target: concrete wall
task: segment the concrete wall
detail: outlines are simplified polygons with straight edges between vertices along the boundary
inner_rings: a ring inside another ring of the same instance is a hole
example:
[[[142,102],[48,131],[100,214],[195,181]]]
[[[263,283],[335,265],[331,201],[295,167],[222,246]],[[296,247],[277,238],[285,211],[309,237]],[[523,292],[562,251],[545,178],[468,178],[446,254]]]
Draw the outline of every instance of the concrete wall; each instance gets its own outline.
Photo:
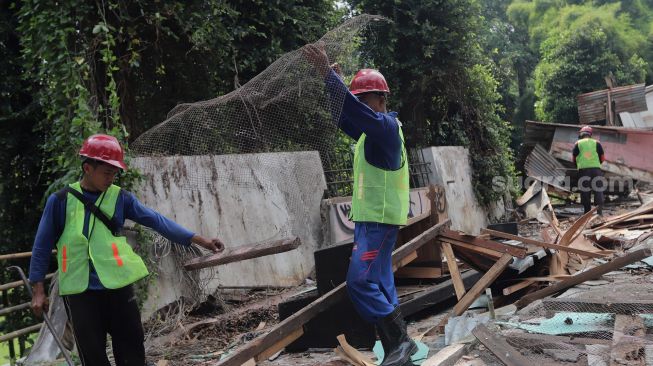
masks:
[[[452,222],[452,229],[461,231],[473,235],[478,235],[481,228],[485,228],[488,223],[488,213],[479,205],[472,187],[472,174],[469,162],[469,154],[466,148],[459,146],[441,146],[439,147],[430,147],[422,149],[426,162],[430,163],[431,174],[430,181],[445,188],[449,217]],[[498,213],[493,209],[493,217]]]
[[[137,197],[146,205],[193,231],[209,237],[217,236],[224,242],[227,248],[297,235],[303,244],[294,251],[221,266],[207,288],[209,293],[219,286],[292,286],[300,284],[314,267],[313,253],[321,244],[320,202],[326,185],[318,152],[297,152],[211,156],[144,157],[133,159],[130,164],[141,171],[144,176],[143,184],[136,190]],[[186,290],[180,280],[180,263],[175,263],[172,257],[164,257],[159,264],[159,274],[150,290],[150,296],[144,313],[176,300]]]

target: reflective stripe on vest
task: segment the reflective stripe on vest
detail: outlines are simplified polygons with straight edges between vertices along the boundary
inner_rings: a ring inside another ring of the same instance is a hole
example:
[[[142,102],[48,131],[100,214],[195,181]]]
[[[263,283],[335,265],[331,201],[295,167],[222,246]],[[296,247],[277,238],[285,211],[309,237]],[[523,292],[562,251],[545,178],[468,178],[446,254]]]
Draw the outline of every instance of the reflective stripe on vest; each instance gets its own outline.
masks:
[[[584,138],[577,141],[577,145],[579,150],[579,154],[576,158],[577,169],[596,168],[600,168],[601,164],[599,156],[597,150],[597,140],[590,138]]]
[[[386,170],[375,167],[366,161],[364,147],[366,135],[362,134],[357,143],[354,156],[354,178],[352,204],[350,219],[356,222],[373,222],[397,225],[406,225],[409,208],[409,174],[407,157],[402,130],[399,127],[399,133],[402,141],[401,166],[398,170]]]
[[[62,234],[57,243],[57,257],[59,268],[59,290],[61,295],[69,295],[83,292],[88,288],[89,270],[89,259],[94,267],[103,286],[110,289],[122,288],[146,276],[148,272],[143,260],[134,252],[124,236],[116,237],[110,231],[101,221],[91,214],[89,220],[88,239],[83,234],[85,207],[76,197],[67,193],[65,226]],[[95,203],[108,217],[113,217],[121,188],[112,184],[106,192],[102,193]],[[74,189],[81,192],[80,182],[69,185]]]

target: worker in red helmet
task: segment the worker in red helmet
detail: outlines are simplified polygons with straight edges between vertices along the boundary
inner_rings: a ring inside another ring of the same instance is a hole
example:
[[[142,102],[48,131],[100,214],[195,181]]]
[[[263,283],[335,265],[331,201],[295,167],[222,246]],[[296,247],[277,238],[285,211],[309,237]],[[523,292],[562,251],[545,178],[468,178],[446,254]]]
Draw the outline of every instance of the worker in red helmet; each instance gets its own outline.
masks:
[[[107,334],[111,335],[115,365],[145,365],[144,336],[137,301],[132,287],[133,283],[148,275],[148,271],[141,257],[133,251],[121,231],[126,218],[153,229],[169,240],[185,246],[195,243],[213,252],[224,250],[224,244],[217,238],[209,238],[193,233],[151,209],[142,205],[133,194],[113,184],[118,173],[128,169],[124,161],[123,150],[115,137],[101,134],[91,136],[84,141],[79,153],[82,158],[82,177],[80,181],[70,184],[48,198],[35,238],[30,265],[30,281],[33,287],[32,310],[39,318],[48,308],[48,302],[44,286],[44,281],[49,265],[52,249],[57,248],[58,285],[73,332],[82,365],[110,366],[106,351]]]
[[[390,93],[386,80],[379,71],[371,69],[361,69],[354,77],[348,90],[340,77],[331,69],[323,44],[304,46],[303,51],[306,58],[325,79],[327,90],[335,105],[344,98],[338,124],[341,130],[357,141],[354,156],[354,178],[350,220],[355,222],[354,244],[346,281],[350,298],[354,306],[363,319],[375,325],[384,349],[383,366],[395,366],[412,365],[411,358],[418,348],[408,335],[398,302],[392,267],[392,254],[400,226],[406,225],[409,206],[409,179],[407,155],[401,126],[396,113],[387,111],[387,98]]]
[[[604,191],[607,185],[603,176],[601,165],[605,160],[604,150],[600,142],[592,138],[593,132],[592,127],[588,126],[584,126],[580,129],[578,141],[575,144],[572,152],[573,160],[577,167],[578,171],[578,187],[581,193],[581,202],[583,205],[585,214],[591,210],[591,195],[594,194],[594,203],[597,207],[597,214],[603,215]]]

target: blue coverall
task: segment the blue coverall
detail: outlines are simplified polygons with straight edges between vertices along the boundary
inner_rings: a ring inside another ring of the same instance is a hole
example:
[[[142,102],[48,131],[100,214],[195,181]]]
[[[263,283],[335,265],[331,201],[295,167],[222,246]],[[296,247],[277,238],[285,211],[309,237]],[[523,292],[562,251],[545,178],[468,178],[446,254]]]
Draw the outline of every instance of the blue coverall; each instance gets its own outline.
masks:
[[[397,296],[392,269],[392,260],[391,256],[397,237],[399,226],[372,222],[355,222],[354,245],[347,275],[347,286],[350,297],[354,306],[363,319],[373,324],[390,314],[398,304]],[[327,91],[332,95],[344,95],[344,101],[339,120],[339,128],[356,141],[365,132],[366,138],[364,149],[365,157],[370,164],[378,168],[389,170],[400,169],[401,162],[402,141],[399,134],[399,123],[396,112],[382,113],[374,111],[352,94],[338,76],[332,70],[326,80]]]

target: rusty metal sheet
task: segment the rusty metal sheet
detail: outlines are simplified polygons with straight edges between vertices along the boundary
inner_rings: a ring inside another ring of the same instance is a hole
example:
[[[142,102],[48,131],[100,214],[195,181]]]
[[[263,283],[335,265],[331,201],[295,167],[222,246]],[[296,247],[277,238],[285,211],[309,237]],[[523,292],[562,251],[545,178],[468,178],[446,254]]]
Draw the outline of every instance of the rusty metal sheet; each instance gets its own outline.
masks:
[[[632,85],[596,91],[579,95],[577,96],[578,102],[578,110],[580,123],[585,124],[606,119],[606,106],[608,99],[608,92],[610,92],[614,105],[614,112],[617,113],[627,112],[634,113],[648,110],[645,97],[646,91],[645,84]]]
[[[571,192],[565,181],[566,175],[566,168],[554,157],[540,145],[536,144],[534,148],[526,160],[525,165],[525,169],[529,177],[537,179],[544,183],[548,184],[564,191]]]

